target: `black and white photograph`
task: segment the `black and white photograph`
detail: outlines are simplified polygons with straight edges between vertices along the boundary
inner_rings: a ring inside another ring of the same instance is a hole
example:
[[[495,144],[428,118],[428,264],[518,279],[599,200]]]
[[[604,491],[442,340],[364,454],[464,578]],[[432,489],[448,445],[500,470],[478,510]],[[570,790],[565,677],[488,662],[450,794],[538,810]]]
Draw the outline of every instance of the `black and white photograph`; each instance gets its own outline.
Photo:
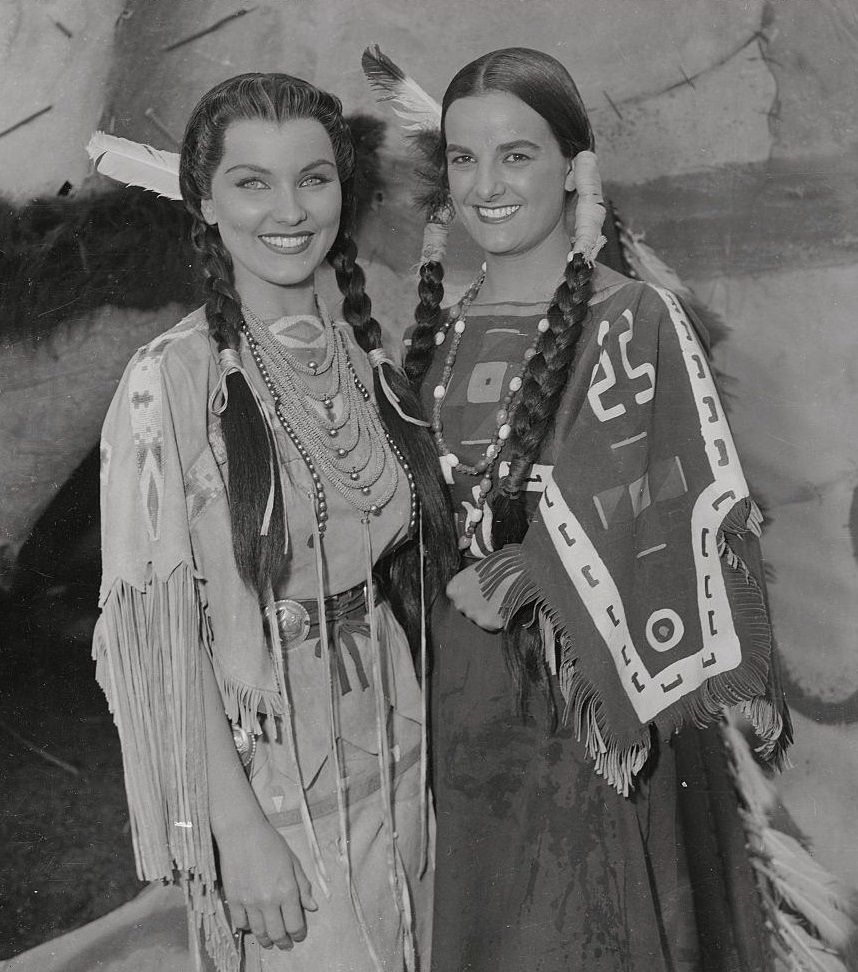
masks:
[[[0,880],[0,972],[858,972],[858,0],[0,0]]]

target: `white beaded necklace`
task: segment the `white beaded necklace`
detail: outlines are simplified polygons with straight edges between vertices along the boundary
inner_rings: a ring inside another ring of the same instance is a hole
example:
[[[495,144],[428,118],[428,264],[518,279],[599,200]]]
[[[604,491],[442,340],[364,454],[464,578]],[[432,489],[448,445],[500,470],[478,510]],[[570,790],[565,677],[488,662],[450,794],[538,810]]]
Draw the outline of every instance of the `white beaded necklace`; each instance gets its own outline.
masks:
[[[444,364],[440,381],[433,391],[432,430],[438,452],[454,470],[462,474],[481,478],[475,507],[470,510],[464,532],[458,542],[459,550],[467,550],[470,546],[478,525],[483,518],[487,497],[492,488],[492,474],[511,431],[510,418],[518,402],[518,396],[530,361],[538,351],[542,336],[550,327],[548,318],[542,318],[537,325],[537,333],[531,345],[524,354],[522,364],[509,382],[507,393],[496,416],[496,433],[480,459],[473,465],[464,463],[450,450],[443,434],[442,407],[450,385],[459,346],[465,333],[467,314],[485,279],[485,263],[459,304],[458,313],[451,314],[434,336],[435,346],[443,345],[452,326],[453,336]]]

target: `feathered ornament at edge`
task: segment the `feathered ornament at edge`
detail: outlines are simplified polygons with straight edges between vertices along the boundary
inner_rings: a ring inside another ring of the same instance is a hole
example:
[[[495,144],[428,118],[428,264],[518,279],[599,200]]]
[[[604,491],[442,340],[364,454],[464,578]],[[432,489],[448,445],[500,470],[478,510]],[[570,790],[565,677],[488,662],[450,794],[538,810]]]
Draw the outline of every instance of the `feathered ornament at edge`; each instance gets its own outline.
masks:
[[[129,186],[136,186],[173,200],[182,200],[179,185],[179,154],[160,150],[147,145],[98,131],[94,133],[87,146],[87,152],[98,173]]]
[[[617,225],[619,238],[627,261],[637,276],[644,280],[657,284],[669,290],[678,296],[688,298],[692,293],[673,268],[664,263],[651,247],[646,244],[644,234],[631,231],[619,218],[615,218]]]
[[[671,291],[688,304],[693,312],[702,320],[709,338],[711,348],[725,339],[730,330],[722,319],[696,296],[688,287],[674,269],[662,261],[652,248],[646,244],[643,233],[634,232],[625,225],[614,209],[613,215],[618,237],[624,258],[633,275],[646,282],[655,284]]]
[[[782,817],[782,809],[776,792],[755,759],[741,729],[732,720],[721,727],[730,758],[729,763],[742,807],[741,814],[751,856],[779,970],[787,972],[847,972],[854,967],[858,930],[854,897],[838,879],[817,863],[800,841],[776,828],[775,821]]]

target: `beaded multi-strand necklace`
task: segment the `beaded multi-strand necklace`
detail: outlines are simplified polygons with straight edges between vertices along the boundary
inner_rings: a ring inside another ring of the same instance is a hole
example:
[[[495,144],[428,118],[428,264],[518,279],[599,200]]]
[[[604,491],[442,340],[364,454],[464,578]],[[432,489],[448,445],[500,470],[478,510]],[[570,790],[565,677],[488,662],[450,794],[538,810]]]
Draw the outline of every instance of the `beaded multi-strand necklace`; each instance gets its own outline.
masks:
[[[307,467],[313,484],[315,512],[320,535],[324,534],[329,515],[325,484],[326,480],[366,520],[371,516],[377,516],[396,493],[402,468],[407,479],[410,492],[410,530],[416,525],[417,501],[413,474],[399,449],[383,425],[369,392],[355,371],[344,335],[338,331],[322,305],[317,301],[318,315],[323,327],[324,349],[319,360],[302,361],[277,340],[270,327],[245,306],[242,329],[261,376],[273,400],[275,412],[284,430]],[[339,395],[343,411],[338,417],[334,406]]]
[[[470,547],[478,525],[483,519],[487,497],[492,488],[492,474],[511,431],[510,417],[518,403],[519,395],[530,361],[538,352],[543,334],[550,328],[547,317],[539,321],[535,338],[524,354],[522,363],[508,383],[507,390],[496,416],[496,431],[481,457],[474,465],[463,463],[450,449],[443,435],[442,407],[449,388],[458,351],[466,329],[467,314],[485,279],[485,264],[482,269],[458,305],[457,313],[451,313],[435,334],[434,339],[436,346],[443,346],[451,329],[453,334],[443,367],[440,381],[433,391],[432,430],[439,456],[458,473],[480,478],[476,505],[469,511],[464,531],[458,542],[460,550],[466,550]]]

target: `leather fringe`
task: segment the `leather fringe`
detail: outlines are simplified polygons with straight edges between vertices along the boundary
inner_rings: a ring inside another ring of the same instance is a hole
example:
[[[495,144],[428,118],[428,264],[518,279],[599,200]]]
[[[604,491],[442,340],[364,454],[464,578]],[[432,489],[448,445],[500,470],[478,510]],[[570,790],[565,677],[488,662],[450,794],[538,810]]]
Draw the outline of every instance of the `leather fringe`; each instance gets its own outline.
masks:
[[[203,934],[206,947],[219,972],[239,972],[239,957],[219,892],[209,817],[201,651],[211,648],[192,565],[180,563],[164,581],[151,574],[143,591],[122,580],[116,581],[104,602],[92,645],[97,679],[104,691],[121,739],[125,780],[137,871],[141,880],[173,882],[177,874],[185,890],[190,927]],[[192,954],[199,953],[196,934],[191,941]]]

